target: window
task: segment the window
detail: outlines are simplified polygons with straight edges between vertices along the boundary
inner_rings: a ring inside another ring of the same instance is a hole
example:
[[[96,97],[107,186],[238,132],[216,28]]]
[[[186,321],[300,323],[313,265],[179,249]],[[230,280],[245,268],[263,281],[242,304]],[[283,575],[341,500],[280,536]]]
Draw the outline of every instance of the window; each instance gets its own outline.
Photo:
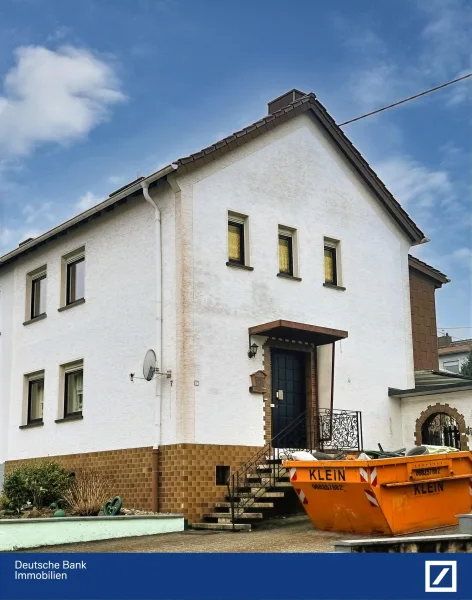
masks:
[[[239,222],[232,221],[230,217],[228,224],[228,258],[229,262],[243,265],[245,264],[244,247],[244,224]]]
[[[283,234],[279,233],[279,272],[284,274],[293,275],[293,257],[292,238]]]
[[[82,413],[83,405],[83,365],[79,368],[75,367],[75,368],[66,369],[64,373],[64,418],[73,415],[79,415]]]
[[[443,365],[445,370],[449,371],[450,372],[458,374],[460,373],[460,369],[459,360],[455,360],[451,361],[444,361]]]
[[[31,303],[30,318],[33,319],[46,313],[46,300],[47,278],[46,273],[41,273],[40,275],[32,277],[31,286]]]
[[[39,374],[28,376],[27,381],[28,390],[27,405],[27,424],[37,423],[42,422],[43,418],[44,396],[44,372]]]
[[[337,283],[336,252],[335,248],[325,246],[324,251],[325,278],[325,283],[330,283],[336,285]]]
[[[341,275],[340,252],[340,241],[324,237],[324,273],[325,285],[330,286],[335,286],[342,289]]]
[[[84,256],[67,264],[66,301],[67,306],[79,300],[84,298],[85,261]]]
[[[215,481],[215,485],[220,486],[227,485],[227,483],[230,477],[230,467],[228,466],[216,466]]]

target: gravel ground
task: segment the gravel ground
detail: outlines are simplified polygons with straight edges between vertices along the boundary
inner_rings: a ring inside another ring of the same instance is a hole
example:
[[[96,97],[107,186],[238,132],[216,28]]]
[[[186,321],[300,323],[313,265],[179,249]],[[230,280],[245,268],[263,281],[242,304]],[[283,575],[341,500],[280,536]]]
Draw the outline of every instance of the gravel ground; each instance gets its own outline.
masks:
[[[200,553],[253,552],[257,553],[276,552],[290,553],[333,552],[334,543],[338,540],[357,539],[368,536],[319,531],[315,530],[309,520],[305,516],[287,520],[279,528],[273,525],[250,532],[209,532],[194,530],[176,533],[92,542],[45,547],[23,551],[47,553],[60,552],[103,552],[118,553],[122,552],[179,553]],[[439,529],[414,535],[431,535],[439,532],[443,534],[457,532],[457,527]]]

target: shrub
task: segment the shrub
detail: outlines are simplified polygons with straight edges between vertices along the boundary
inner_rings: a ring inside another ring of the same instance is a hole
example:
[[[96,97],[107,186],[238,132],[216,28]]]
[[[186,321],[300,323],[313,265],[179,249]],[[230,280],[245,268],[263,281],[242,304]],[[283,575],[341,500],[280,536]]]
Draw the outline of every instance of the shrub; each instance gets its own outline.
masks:
[[[98,471],[85,469],[76,472],[74,481],[64,496],[73,515],[86,516],[97,515],[102,508],[105,502],[110,499],[113,492],[113,484],[111,478],[107,475]]]
[[[13,509],[19,512],[21,508],[29,500],[29,495],[26,484],[26,467],[20,467],[5,476],[4,485],[4,493],[9,500]]]
[[[20,511],[21,507],[29,501],[38,509],[48,505],[52,502],[62,498],[71,484],[70,473],[55,462],[45,462],[43,463],[26,465],[17,468],[5,477],[4,488],[4,493],[16,511]]]

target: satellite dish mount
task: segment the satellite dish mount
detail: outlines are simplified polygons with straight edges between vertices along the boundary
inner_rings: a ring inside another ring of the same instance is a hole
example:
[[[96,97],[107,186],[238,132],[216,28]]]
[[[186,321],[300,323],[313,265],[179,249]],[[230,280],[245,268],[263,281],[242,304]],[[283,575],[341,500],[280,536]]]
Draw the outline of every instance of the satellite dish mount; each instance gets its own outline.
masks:
[[[164,375],[168,378],[171,378],[171,371],[167,371],[166,373],[161,373],[157,364],[157,359],[154,350],[151,349],[146,352],[143,363],[143,378],[139,377],[136,377],[134,373],[130,373],[130,378],[131,382],[134,382],[134,379],[143,379],[147,381],[151,381],[155,375]]]

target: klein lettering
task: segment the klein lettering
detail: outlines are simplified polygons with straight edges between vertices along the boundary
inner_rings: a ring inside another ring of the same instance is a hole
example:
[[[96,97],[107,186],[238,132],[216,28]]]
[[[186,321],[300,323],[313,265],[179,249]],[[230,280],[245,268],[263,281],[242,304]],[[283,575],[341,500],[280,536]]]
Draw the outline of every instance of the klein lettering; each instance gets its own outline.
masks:
[[[414,484],[414,496],[418,495],[438,493],[444,491],[444,482],[432,482],[428,483]]]
[[[321,481],[346,481],[345,473],[344,469],[310,469],[310,480]]]

